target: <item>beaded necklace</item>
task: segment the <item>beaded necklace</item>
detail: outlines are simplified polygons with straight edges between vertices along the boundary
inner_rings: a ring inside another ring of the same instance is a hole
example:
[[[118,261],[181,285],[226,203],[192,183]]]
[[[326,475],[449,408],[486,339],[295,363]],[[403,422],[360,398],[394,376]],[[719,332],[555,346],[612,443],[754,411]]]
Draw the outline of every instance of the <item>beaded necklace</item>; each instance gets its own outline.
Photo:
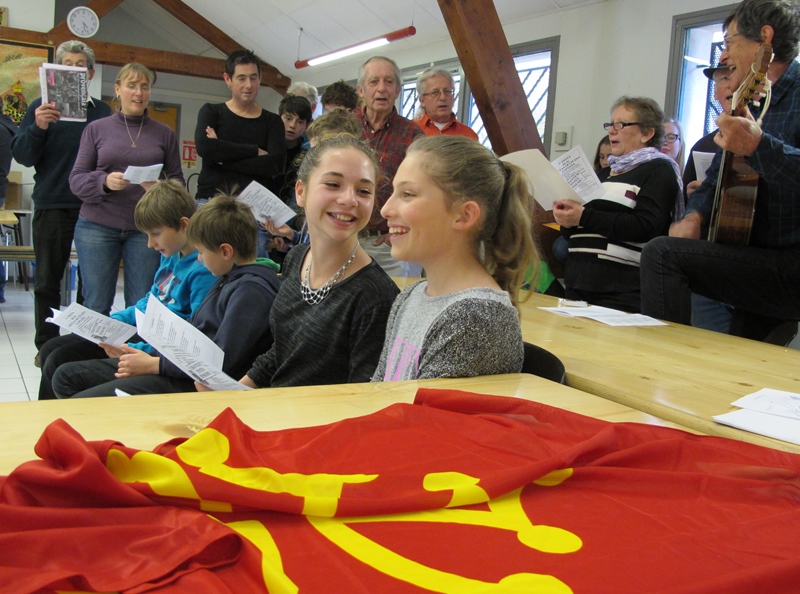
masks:
[[[318,289],[312,289],[309,283],[310,271],[312,264],[313,256],[309,252],[309,260],[305,272],[304,277],[301,281],[301,295],[304,301],[311,305],[316,305],[325,299],[329,293],[333,285],[337,283],[349,266],[353,263],[359,245],[357,242],[349,257],[337,272],[329,278],[327,282]]]

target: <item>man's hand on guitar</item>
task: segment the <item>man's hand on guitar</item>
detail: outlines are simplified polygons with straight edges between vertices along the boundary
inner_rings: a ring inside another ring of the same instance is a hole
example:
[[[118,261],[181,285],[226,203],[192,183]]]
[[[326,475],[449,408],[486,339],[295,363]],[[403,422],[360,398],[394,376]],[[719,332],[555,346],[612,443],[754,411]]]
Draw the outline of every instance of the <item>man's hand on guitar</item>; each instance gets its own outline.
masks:
[[[726,113],[721,114],[717,120],[719,130],[714,139],[717,145],[734,154],[747,157],[753,154],[761,140],[763,134],[761,129],[755,121],[749,111],[745,111],[745,117],[732,116]]]
[[[694,211],[687,214],[682,220],[671,225],[669,231],[669,236],[693,239],[699,239],[701,235],[701,230],[702,222],[700,214]]]

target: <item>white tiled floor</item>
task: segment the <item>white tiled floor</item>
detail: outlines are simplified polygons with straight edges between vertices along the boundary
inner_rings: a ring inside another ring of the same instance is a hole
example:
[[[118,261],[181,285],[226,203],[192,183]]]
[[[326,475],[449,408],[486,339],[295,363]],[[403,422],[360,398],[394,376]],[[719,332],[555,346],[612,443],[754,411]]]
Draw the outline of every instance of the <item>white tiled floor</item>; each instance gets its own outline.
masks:
[[[33,292],[23,290],[25,288],[9,279],[5,291],[6,303],[0,304],[0,402],[29,400],[37,397],[40,374],[39,369],[33,365],[36,348],[34,344],[33,309]]]
[[[37,350],[34,344],[34,328],[32,283],[29,291],[25,291],[24,286],[14,281],[13,277],[7,281],[5,289],[6,303],[0,304],[0,402],[36,400],[38,396],[38,390],[40,379],[40,370],[33,363]],[[117,297],[112,309],[116,310],[124,305],[121,292],[121,287],[118,283]]]

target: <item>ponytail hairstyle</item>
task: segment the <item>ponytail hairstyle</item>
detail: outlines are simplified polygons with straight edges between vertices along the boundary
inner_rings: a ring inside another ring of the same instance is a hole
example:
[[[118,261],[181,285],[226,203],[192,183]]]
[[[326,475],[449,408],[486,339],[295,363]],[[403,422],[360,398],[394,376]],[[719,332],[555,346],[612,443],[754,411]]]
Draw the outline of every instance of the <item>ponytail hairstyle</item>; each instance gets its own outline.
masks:
[[[538,259],[533,236],[532,216],[534,205],[527,176],[519,167],[501,161],[489,150],[476,141],[465,137],[441,135],[417,138],[410,146],[406,154],[426,153],[428,158],[421,160],[423,169],[430,178],[446,195],[450,206],[472,200],[480,206],[481,218],[474,237],[475,254],[503,290],[507,291],[513,304],[517,304],[519,291],[524,282],[525,275],[531,264],[538,265]]]

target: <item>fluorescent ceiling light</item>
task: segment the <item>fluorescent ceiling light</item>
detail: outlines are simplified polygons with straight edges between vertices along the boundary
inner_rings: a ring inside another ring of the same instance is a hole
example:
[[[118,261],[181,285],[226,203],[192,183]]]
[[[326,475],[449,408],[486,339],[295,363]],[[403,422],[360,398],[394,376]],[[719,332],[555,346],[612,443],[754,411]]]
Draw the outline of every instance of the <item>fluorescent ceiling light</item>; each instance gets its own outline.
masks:
[[[356,44],[305,60],[299,60],[295,62],[295,68],[300,69],[309,66],[314,66],[345,57],[382,46],[394,41],[415,35],[416,30],[413,25],[406,28],[402,29]]]

